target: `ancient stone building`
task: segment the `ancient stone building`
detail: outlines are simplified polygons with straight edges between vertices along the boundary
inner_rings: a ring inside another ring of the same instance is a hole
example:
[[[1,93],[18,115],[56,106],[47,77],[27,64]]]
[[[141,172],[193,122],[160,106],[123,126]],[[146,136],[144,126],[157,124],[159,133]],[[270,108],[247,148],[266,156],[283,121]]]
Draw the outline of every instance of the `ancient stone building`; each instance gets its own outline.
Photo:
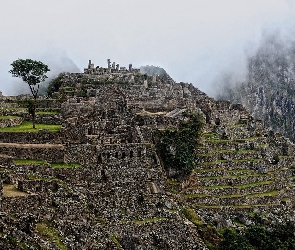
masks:
[[[239,227],[235,222],[236,213],[250,223],[249,211],[267,216],[275,210],[280,211],[293,220],[293,177],[294,145],[287,139],[266,129],[261,121],[253,119],[242,105],[221,101],[215,101],[188,83],[177,83],[168,76],[153,76],[143,75],[131,65],[126,69],[108,60],[108,68],[97,67],[90,61],[84,73],[64,74],[62,84],[55,96],[60,99],[42,101],[39,106],[48,112],[40,112],[38,120],[43,123],[60,126],[60,131],[41,130],[37,132],[0,132],[0,172],[1,176],[0,189],[1,214],[0,221],[1,234],[0,249],[18,249],[24,245],[32,248],[63,249],[207,249],[204,236],[199,234],[200,225],[211,225],[217,228],[226,226]],[[195,149],[196,158],[194,170],[186,176],[179,176],[177,170],[165,168],[155,146],[155,131],[178,130],[187,118],[183,115],[184,111],[201,114],[204,125],[198,145]],[[1,127],[16,126],[29,118],[20,106],[21,102],[13,98],[8,102],[3,96],[1,112],[10,119],[0,122]],[[276,212],[275,219],[284,220],[282,213]],[[53,114],[50,110],[59,110]],[[200,221],[193,220],[192,215]]]

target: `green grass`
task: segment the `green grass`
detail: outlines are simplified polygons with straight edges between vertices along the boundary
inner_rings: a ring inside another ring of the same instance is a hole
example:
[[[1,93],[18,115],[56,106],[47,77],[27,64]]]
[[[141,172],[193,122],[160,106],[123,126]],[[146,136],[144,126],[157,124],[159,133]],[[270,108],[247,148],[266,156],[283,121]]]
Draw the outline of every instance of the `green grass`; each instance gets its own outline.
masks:
[[[232,124],[228,126],[230,127],[243,127],[247,125],[243,123],[236,123],[238,124]]]
[[[42,165],[49,164],[46,161],[37,159],[14,159],[13,161],[15,165],[28,165],[35,164]]]
[[[277,196],[279,194],[280,190],[273,190],[273,191],[261,193],[257,193],[251,194],[246,195],[247,198],[262,197],[266,197]]]
[[[33,180],[40,180],[44,181],[49,182],[55,181],[61,184],[67,193],[70,193],[71,191],[67,184],[63,181],[61,179],[55,178],[44,178],[39,176],[35,174],[27,174],[27,178]]]
[[[241,159],[231,160],[234,162],[258,162],[266,160],[262,158],[257,158],[255,159]]]
[[[210,137],[218,135],[216,132],[211,132],[209,133],[204,133],[200,136],[209,137]]]
[[[82,166],[78,163],[65,163],[61,162],[57,163],[49,163],[43,160],[37,159],[14,159],[13,161],[15,165],[30,165],[34,164],[39,165],[49,165],[53,168],[56,169],[73,168],[81,168]]]
[[[199,204],[194,205],[199,208],[210,209],[218,209],[221,207],[218,205],[205,205],[201,204],[203,205]]]
[[[198,226],[202,226],[203,224],[202,220],[199,217],[195,212],[193,209],[189,208],[184,208],[183,207],[182,212],[187,219],[193,223]]]
[[[221,171],[225,169],[221,168],[213,168],[211,169],[201,169],[193,170],[193,172],[199,173],[210,172]]]
[[[252,177],[263,176],[260,174],[247,174],[243,175],[239,175],[223,176],[210,176],[199,178],[200,180],[215,179],[230,179],[243,178]]]
[[[36,129],[33,129],[32,126],[32,122],[25,121],[20,125],[11,127],[1,128],[0,127],[0,132],[38,132],[39,129],[46,129],[52,132],[56,132],[60,131],[61,127],[61,125],[56,125],[40,124],[36,124]]]
[[[167,183],[171,185],[178,185],[181,183],[179,181],[171,180],[172,179],[167,179]]]
[[[167,220],[167,218],[159,217],[156,217],[152,218],[147,218],[143,220],[133,220],[136,224],[141,225],[146,223],[159,222],[157,221]]]
[[[264,181],[252,183],[249,183],[241,185],[235,186],[236,187],[242,189],[250,187],[254,187],[262,185],[267,185],[273,183],[273,180],[267,180],[269,181]]]
[[[222,189],[231,188],[235,188],[233,186],[227,185],[216,185],[214,186],[206,186],[203,188],[208,189]]]
[[[228,198],[239,198],[245,196],[241,194],[231,194],[227,195],[215,196],[212,197],[221,199]]]
[[[196,198],[200,198],[210,196],[206,194],[186,194],[184,195],[183,196],[184,199]]]
[[[54,244],[62,250],[67,250],[68,248],[64,245],[62,241],[62,237],[59,234],[58,230],[53,227],[50,223],[46,222],[39,222],[38,224],[37,222],[36,228],[41,237],[46,239],[53,243]]]
[[[254,170],[248,169],[232,169],[234,170],[229,170],[226,172],[230,173],[243,172],[249,172]]]
[[[22,117],[16,116],[0,116],[0,119],[11,119],[20,118]]]
[[[231,142],[231,140],[225,139],[211,139],[213,140],[209,140],[209,142],[214,143],[218,143]]]
[[[116,234],[112,234],[111,236],[111,240],[115,243],[118,248],[122,249],[122,247],[119,241],[120,237]]]
[[[51,167],[56,169],[67,168],[81,168],[81,165],[77,163],[67,163],[69,164],[65,163],[51,163]]]
[[[36,112],[37,115],[52,115],[59,114],[59,112],[49,111],[39,111],[41,112]]]
[[[223,149],[219,150],[212,150],[212,152],[217,153],[230,153],[235,152],[235,150]]]
[[[226,160],[219,160],[212,162],[207,162],[199,163],[196,165],[211,165],[221,163],[225,163],[229,161]]]

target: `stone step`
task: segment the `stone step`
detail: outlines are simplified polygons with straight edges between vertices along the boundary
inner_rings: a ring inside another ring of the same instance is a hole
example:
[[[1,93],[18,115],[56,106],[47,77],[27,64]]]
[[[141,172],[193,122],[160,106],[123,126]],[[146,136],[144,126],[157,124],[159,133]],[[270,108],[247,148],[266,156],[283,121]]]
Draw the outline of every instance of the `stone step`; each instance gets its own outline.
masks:
[[[222,186],[221,185],[217,186],[197,187],[193,189],[189,189],[185,191],[181,192],[184,197],[196,196],[200,196],[204,195],[208,196],[215,196],[236,195],[234,194],[241,195],[246,195],[256,193],[270,192],[272,190],[281,190],[286,188],[288,184],[286,180],[279,182],[275,180],[268,180],[270,181],[259,182],[246,184],[244,185],[230,186],[226,185]]]
[[[261,194],[263,196],[257,196],[260,195],[254,196],[247,196],[238,195],[214,197],[210,196],[202,197],[197,197],[189,199],[185,199],[188,200],[186,201],[192,204],[216,206],[228,206],[249,205],[270,204],[280,204],[281,202],[280,191],[277,191],[272,194],[270,192],[270,196],[265,195]]]
[[[204,170],[208,169],[222,168],[230,170],[247,169],[259,169],[264,168],[272,170],[276,168],[276,166],[271,164],[263,159],[259,158],[261,159],[251,159],[235,160],[231,161],[223,160],[218,160],[214,162],[207,162],[203,163],[199,162],[196,162],[196,166],[195,169],[198,170]]]
[[[246,184],[251,183],[266,181],[271,180],[277,176],[275,173],[271,173],[273,174],[257,174],[247,175],[249,174],[237,176],[229,175],[231,176],[224,176],[210,177],[200,178],[196,179],[197,185],[202,187],[207,186],[211,186],[226,185],[233,186]]]

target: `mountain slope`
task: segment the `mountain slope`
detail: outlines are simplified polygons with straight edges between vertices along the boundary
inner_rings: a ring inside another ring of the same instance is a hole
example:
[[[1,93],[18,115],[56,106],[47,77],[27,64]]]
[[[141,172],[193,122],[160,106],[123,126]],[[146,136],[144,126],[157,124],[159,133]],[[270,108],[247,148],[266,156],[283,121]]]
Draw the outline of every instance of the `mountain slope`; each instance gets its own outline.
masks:
[[[228,100],[232,102],[243,104],[251,113],[256,119],[262,119],[267,127],[271,128],[275,131],[283,134],[294,141],[295,139],[295,122],[294,118],[295,112],[295,45],[294,41],[284,41],[274,35],[267,38],[252,57],[248,58],[248,66],[246,76],[247,80],[239,83],[234,82],[229,76],[220,82],[221,87],[218,99]]]

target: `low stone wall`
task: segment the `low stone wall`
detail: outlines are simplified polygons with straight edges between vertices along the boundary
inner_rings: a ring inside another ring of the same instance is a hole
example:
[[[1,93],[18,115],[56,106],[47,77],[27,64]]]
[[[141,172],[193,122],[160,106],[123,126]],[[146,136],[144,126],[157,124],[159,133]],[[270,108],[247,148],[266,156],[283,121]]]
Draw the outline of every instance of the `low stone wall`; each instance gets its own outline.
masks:
[[[9,167],[9,166],[13,165],[13,158],[10,156],[2,154],[0,154],[0,165],[5,167]]]
[[[18,189],[21,191],[31,193],[41,193],[56,192],[59,188],[62,185],[55,180],[47,180],[49,181],[44,180],[40,180],[36,179],[38,180],[26,180],[18,181]]]
[[[62,124],[63,120],[60,114],[36,114],[35,121],[36,123],[43,124],[54,124],[58,125]],[[25,114],[24,116],[25,120],[30,121],[32,120],[32,116],[28,114]]]
[[[20,125],[23,122],[24,118],[20,117],[13,117],[15,118],[4,119],[0,119],[0,128],[4,128],[14,126]]]
[[[0,144],[0,149],[3,153],[16,158],[27,159],[41,159],[50,162],[63,162],[64,158],[64,147],[61,145],[55,145],[53,146],[49,144],[48,145],[40,146],[35,146],[39,144],[32,145],[34,144],[22,144],[2,144],[1,146]]]
[[[65,162],[76,162],[86,166],[95,165],[105,163],[112,161],[116,159],[130,159],[128,158],[134,159],[143,157],[147,151],[146,144],[134,143],[128,144],[109,144],[108,146],[106,143],[102,149],[100,145],[78,144],[70,144],[66,146],[65,155]]]
[[[50,143],[54,143],[56,144],[61,143],[61,134],[57,132],[55,133],[48,131],[44,130],[40,130],[37,132],[0,132],[0,142],[5,143],[34,143],[39,144]]]

